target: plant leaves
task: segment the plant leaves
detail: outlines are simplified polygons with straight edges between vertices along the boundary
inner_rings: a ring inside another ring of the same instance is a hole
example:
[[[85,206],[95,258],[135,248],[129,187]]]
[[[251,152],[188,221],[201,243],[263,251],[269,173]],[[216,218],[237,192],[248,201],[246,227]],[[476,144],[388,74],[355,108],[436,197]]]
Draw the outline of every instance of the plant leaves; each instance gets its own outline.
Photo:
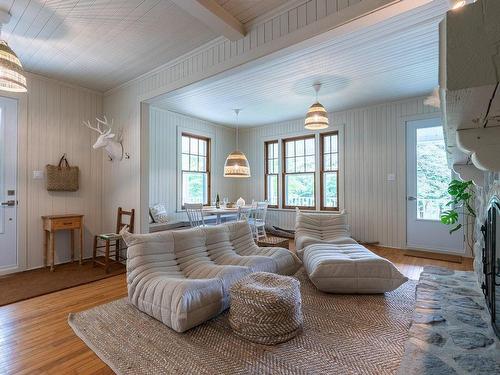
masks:
[[[442,213],[440,219],[442,224],[449,225],[455,224],[458,220],[459,214],[454,210],[447,210]]]

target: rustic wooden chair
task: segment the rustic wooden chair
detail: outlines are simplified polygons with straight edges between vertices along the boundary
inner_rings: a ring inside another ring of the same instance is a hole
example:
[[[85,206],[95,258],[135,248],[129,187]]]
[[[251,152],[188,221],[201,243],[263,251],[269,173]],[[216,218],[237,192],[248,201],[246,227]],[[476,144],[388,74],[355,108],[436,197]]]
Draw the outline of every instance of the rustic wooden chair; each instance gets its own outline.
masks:
[[[126,211],[119,207],[117,213],[117,218],[116,233],[99,234],[94,237],[93,256],[93,266],[102,266],[107,274],[109,272],[110,264],[113,263],[119,262],[125,259],[121,255],[122,248],[121,247],[121,238],[120,231],[125,227],[127,227],[128,231],[132,233],[134,232],[135,209],[131,209],[130,211]],[[103,256],[104,260],[97,260],[98,256]],[[124,217],[128,217],[127,223],[124,221]],[[110,259],[114,255],[114,260]]]

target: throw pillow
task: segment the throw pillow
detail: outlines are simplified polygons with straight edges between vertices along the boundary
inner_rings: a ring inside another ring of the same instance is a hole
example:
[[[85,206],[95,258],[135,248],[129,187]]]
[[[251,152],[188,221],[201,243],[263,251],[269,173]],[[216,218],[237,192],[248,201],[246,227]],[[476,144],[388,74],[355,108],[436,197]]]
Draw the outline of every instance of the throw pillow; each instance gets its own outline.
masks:
[[[163,204],[157,204],[151,207],[150,208],[150,213],[155,223],[167,223],[168,221],[168,216],[166,208]]]

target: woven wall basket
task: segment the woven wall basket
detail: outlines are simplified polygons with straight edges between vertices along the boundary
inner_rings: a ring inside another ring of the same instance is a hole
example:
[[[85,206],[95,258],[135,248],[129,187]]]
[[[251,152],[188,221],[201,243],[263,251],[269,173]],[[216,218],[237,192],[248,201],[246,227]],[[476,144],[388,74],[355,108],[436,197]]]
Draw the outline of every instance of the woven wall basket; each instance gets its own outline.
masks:
[[[64,154],[59,161],[58,165],[46,165],[47,185],[46,187],[48,191],[77,191],[79,188],[79,168],[76,166],[70,166]]]

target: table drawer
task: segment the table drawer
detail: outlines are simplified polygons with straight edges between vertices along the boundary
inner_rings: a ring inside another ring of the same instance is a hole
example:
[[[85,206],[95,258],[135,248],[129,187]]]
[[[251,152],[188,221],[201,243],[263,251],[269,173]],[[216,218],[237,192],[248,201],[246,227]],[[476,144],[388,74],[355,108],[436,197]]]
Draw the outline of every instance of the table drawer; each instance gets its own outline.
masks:
[[[59,219],[53,219],[52,222],[52,230],[71,229],[76,229],[81,227],[81,218],[63,218]]]

